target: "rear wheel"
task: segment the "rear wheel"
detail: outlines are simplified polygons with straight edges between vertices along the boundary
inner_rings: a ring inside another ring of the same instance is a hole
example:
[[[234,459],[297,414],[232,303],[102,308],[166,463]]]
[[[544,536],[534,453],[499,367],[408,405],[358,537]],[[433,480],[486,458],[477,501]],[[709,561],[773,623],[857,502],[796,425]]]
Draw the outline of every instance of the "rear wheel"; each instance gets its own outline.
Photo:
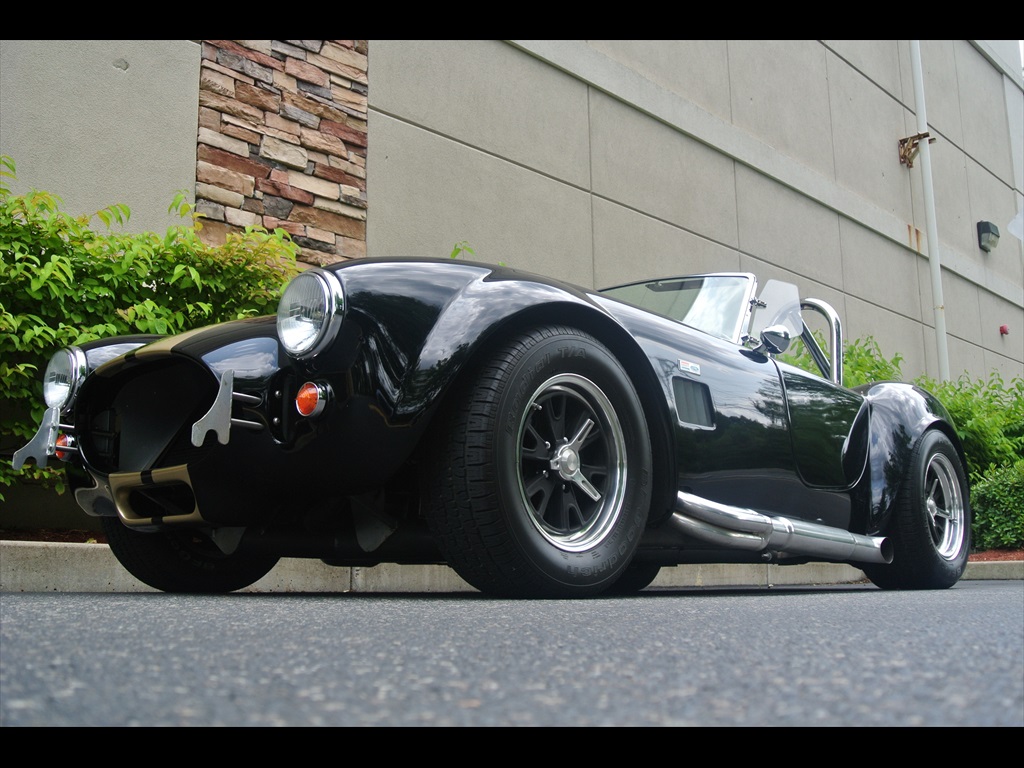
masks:
[[[469,584],[492,594],[513,597],[576,597],[599,594],[613,584],[628,566],[643,533],[650,501],[651,444],[639,399],[627,373],[606,347],[577,329],[556,326],[537,329],[505,344],[481,371],[447,415],[448,429],[440,445],[435,447],[428,479],[427,516],[448,562]]]
[[[122,566],[138,579],[149,586],[165,592],[196,593],[225,593],[241,589],[254,583],[267,574],[278,562],[279,557],[262,554],[225,554],[206,536],[199,532],[186,529],[172,530],[148,533],[132,530],[123,525],[117,517],[101,517],[100,521],[113,553]]]
[[[925,433],[912,453],[907,474],[900,488],[890,532],[893,545],[893,562],[887,565],[867,564],[863,567],[865,574],[878,586],[885,589],[941,589],[950,587],[961,578],[967,566],[970,542],[970,522],[969,489],[964,470],[956,450],[946,435],[934,430]]]

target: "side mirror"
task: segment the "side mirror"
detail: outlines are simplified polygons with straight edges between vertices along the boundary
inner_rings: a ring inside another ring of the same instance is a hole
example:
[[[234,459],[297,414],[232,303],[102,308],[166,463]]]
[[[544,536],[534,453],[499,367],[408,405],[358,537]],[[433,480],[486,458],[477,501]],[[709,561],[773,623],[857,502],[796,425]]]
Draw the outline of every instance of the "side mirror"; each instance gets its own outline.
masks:
[[[779,354],[785,352],[789,345],[791,340],[791,336],[789,331],[785,325],[773,325],[763,329],[760,334],[760,339],[763,346],[770,354]]]

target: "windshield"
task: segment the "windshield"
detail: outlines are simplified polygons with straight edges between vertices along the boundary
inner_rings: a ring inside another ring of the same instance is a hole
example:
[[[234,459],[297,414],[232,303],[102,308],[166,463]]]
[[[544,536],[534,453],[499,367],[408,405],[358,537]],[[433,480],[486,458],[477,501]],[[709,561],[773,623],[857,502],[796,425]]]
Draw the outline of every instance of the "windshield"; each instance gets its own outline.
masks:
[[[738,342],[746,319],[751,296],[757,285],[752,274],[721,274],[663,279],[631,284],[604,289],[601,293],[671,318],[689,326],[721,338]]]

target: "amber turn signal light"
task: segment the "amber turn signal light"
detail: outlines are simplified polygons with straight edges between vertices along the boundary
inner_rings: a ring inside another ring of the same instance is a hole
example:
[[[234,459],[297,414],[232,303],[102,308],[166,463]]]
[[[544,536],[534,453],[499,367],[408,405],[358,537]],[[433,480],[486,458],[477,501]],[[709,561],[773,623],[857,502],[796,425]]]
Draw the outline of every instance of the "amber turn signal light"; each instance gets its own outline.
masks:
[[[60,450],[60,448],[69,448],[73,446],[73,440],[69,435],[62,433],[57,436],[56,443],[57,448],[55,451],[55,457],[62,461],[66,461],[69,453],[68,451]]]
[[[295,398],[296,407],[300,415],[307,417],[313,417],[319,415],[324,409],[329,398],[330,391],[327,386],[313,382],[306,382],[299,389]]]

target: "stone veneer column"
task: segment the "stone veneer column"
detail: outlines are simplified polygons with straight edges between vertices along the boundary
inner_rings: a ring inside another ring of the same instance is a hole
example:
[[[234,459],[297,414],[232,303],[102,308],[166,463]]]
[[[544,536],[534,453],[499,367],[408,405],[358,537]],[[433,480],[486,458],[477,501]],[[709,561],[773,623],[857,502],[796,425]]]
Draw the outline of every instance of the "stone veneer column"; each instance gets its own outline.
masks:
[[[205,243],[222,243],[228,233],[252,225],[288,230],[300,248],[299,261],[319,265],[366,256],[367,45],[365,40],[203,40],[200,82],[197,164],[196,210],[206,216],[200,235]]]

